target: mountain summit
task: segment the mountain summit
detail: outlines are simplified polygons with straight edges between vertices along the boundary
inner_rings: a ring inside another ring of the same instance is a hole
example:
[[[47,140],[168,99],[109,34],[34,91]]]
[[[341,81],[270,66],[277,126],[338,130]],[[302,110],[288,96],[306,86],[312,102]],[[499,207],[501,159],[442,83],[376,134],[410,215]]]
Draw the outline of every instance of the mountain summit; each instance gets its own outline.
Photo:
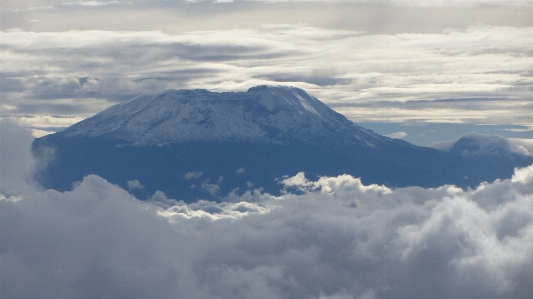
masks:
[[[482,182],[511,176],[515,167],[531,165],[533,161],[530,157],[507,159],[484,156],[462,156],[456,153],[415,146],[404,141],[385,137],[357,125],[300,89],[292,87],[256,86],[245,92],[229,92],[219,93],[202,90],[169,90],[161,93],[144,95],[114,106],[72,126],[61,132],[37,139],[33,146],[35,154],[54,153],[50,163],[38,176],[43,186],[68,191],[74,183],[89,174],[96,174],[114,183],[130,189],[137,196],[148,197],[158,190],[173,198],[189,201],[200,199],[218,200],[230,193],[239,193],[258,188],[277,195],[280,191],[279,178],[303,172],[310,178],[348,174],[361,178],[364,184],[378,183],[393,187],[414,186],[431,187],[452,184],[462,187],[473,187]]]
[[[256,86],[245,92],[231,92],[217,93],[199,89],[195,90],[170,90],[160,93],[140,96],[131,100],[112,107],[63,131],[59,135],[66,137],[98,137],[126,141],[132,144],[145,145],[201,141],[210,142],[237,142],[284,144],[295,141],[311,143],[335,142],[339,143],[356,143],[373,146],[390,140],[356,125],[301,89],[289,87]]]

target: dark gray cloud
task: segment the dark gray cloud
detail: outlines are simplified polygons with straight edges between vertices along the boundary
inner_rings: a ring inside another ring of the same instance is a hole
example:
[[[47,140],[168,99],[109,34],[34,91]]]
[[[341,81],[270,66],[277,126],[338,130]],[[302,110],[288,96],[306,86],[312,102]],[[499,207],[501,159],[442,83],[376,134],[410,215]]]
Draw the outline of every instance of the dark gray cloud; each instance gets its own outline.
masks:
[[[2,122],[1,144],[11,146],[13,150],[1,150],[1,161],[18,161],[10,166],[0,165],[1,182],[7,177],[22,184],[0,184],[0,263],[1,298],[323,298],[529,298],[533,290],[533,166],[516,171],[512,179],[482,184],[475,190],[462,190],[452,186],[444,186],[435,189],[407,188],[393,190],[377,185],[366,186],[352,176],[324,177],[310,182],[302,173],[282,181],[287,188],[300,189],[300,195],[288,193],[277,198],[251,190],[241,196],[234,194],[221,203],[202,201],[191,204],[175,201],[158,192],[147,202],[140,201],[124,190],[94,175],[86,177],[69,192],[44,191],[27,184],[32,167],[17,169],[16,165],[32,165],[28,142],[16,140],[32,140],[29,134]]]

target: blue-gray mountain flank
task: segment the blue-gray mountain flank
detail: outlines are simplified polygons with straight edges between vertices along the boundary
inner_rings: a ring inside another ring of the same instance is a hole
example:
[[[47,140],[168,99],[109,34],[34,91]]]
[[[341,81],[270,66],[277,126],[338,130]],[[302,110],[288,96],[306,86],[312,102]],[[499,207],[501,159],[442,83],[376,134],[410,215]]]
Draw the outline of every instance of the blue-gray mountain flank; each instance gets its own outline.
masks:
[[[519,155],[465,157],[457,153],[416,146],[401,140],[385,137],[359,126],[300,89],[292,87],[256,86],[245,92],[229,92],[219,93],[202,90],[169,90],[161,93],[144,95],[105,110],[60,132],[37,139],[32,148],[37,155],[54,150],[53,158],[37,177],[43,186],[60,190],[69,190],[74,182],[81,180],[85,175],[96,174],[116,184],[126,187],[128,181],[137,180],[145,187],[132,191],[138,196],[146,198],[158,190],[177,200],[193,201],[200,199],[217,200],[231,192],[241,193],[246,190],[261,187],[266,192],[280,194],[279,178],[304,171],[309,178],[347,174],[362,178],[364,184],[378,183],[393,187],[415,186],[430,187],[453,184],[463,188],[477,186],[480,182],[511,177],[514,168],[533,164],[533,158]]]

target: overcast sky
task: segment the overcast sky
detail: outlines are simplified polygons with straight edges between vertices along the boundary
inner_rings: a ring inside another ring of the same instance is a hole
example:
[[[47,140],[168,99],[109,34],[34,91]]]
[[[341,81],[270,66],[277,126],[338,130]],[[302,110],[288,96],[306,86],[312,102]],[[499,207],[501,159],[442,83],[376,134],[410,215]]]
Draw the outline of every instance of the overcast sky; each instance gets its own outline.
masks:
[[[221,91],[244,90],[258,84],[285,84],[300,87],[357,123],[389,123],[415,125],[436,123],[511,125],[515,127],[493,127],[503,130],[532,132],[533,126],[533,1],[499,1],[483,0],[461,1],[418,1],[414,0],[364,1],[65,1],[58,0],[19,1],[1,0],[0,117],[18,117],[22,124],[41,130],[40,135],[67,126],[117,103],[141,94],[169,89],[202,88]],[[399,131],[395,136],[406,136]]]

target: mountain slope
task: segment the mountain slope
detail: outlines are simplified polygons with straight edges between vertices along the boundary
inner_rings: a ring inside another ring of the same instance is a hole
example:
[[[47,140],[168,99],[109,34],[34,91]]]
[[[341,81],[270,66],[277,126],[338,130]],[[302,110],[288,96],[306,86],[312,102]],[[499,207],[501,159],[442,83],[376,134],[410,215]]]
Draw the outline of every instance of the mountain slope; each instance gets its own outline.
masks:
[[[389,140],[368,130],[363,129],[347,119],[301,89],[286,87],[257,86],[244,93],[227,92],[223,93],[216,93],[203,90],[171,90],[156,94],[141,96],[110,108],[88,119],[73,126],[58,134],[65,137],[104,137],[139,145],[147,145],[199,141],[241,141],[253,143],[266,143],[285,144],[292,140],[319,143],[326,139],[359,143],[371,145]]]
[[[462,156],[477,157],[484,156],[489,157],[513,159],[519,159],[524,156],[530,156],[532,155],[528,149],[529,145],[524,140],[510,138],[512,139],[497,135],[485,135],[472,132],[471,133],[467,133],[455,140],[442,141],[434,143],[428,146],[441,150],[458,154]]]
[[[474,186],[483,181],[511,176],[514,167],[532,164],[533,160],[516,161],[466,157],[429,148],[418,147],[403,141],[384,137],[356,125],[301,89],[286,87],[259,86],[240,93],[216,93],[203,90],[172,90],[156,94],[142,96],[112,107],[61,132],[38,139],[34,144],[34,152],[41,153],[52,148],[55,153],[53,159],[38,177],[44,186],[62,190],[70,189],[72,183],[91,173],[97,174],[112,182],[127,187],[129,181],[138,180],[145,188],[132,190],[139,196],[151,196],[157,189],[174,198],[192,201],[199,198],[216,199],[239,187],[238,193],[260,187],[271,193],[279,193],[280,187],[276,180],[285,175],[291,176],[303,171],[309,176],[351,174],[361,178],[364,183],[386,184],[391,187],[410,186],[436,187],[445,184],[455,184],[462,187]]]

